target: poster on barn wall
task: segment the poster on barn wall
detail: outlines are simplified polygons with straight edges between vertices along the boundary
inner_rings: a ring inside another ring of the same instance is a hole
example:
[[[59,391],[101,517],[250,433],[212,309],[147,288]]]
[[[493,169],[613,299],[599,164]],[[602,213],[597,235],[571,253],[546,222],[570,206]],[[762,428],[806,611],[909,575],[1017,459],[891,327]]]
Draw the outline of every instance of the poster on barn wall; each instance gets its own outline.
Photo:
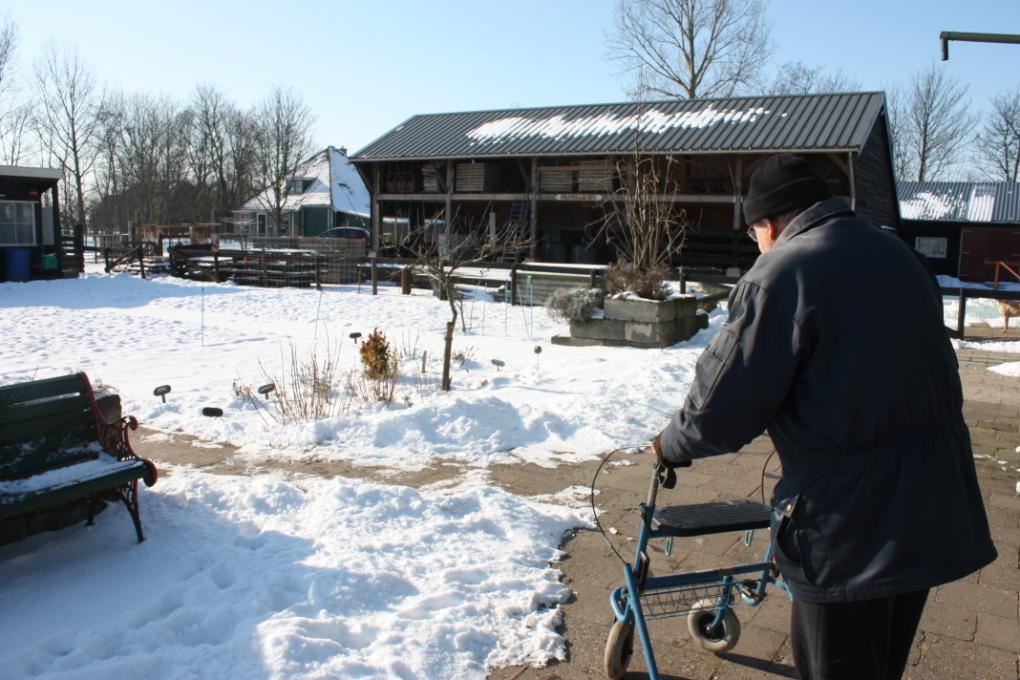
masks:
[[[947,257],[948,245],[948,239],[944,237],[916,237],[914,247],[916,251],[930,258],[944,259]]]

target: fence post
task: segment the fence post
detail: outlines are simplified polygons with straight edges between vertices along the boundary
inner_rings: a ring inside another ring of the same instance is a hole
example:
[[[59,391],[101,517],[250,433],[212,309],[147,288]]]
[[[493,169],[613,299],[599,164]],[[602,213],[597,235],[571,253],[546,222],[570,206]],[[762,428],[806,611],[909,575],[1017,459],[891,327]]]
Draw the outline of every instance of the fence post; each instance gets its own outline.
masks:
[[[517,265],[516,263],[511,267],[510,278],[510,294],[511,306],[517,306]]]
[[[373,255],[370,260],[371,262],[371,272],[372,294],[377,296],[378,290],[377,258]]]
[[[961,286],[959,294],[958,319],[957,330],[959,340],[964,338],[965,321],[966,301],[965,289]]]
[[[687,294],[687,277],[685,272],[682,266],[679,270],[679,278],[680,294]]]
[[[214,258],[214,274],[216,282],[220,282],[220,266],[219,264],[218,253],[214,252],[213,254]]]
[[[401,270],[401,293],[404,295],[410,295],[412,287],[412,278],[410,266],[404,266]]]
[[[75,265],[79,273],[84,273],[84,227],[80,224],[74,226],[73,235],[74,240],[73,244],[75,259]]]
[[[138,248],[138,258],[141,278],[145,279],[144,251],[144,247],[140,245]]]
[[[111,268],[110,265],[110,248],[108,247],[103,249],[104,265],[104,272],[109,273]]]
[[[321,276],[320,272],[321,268],[321,261],[322,257],[320,253],[316,253],[314,256],[314,272],[316,289],[321,291]]]

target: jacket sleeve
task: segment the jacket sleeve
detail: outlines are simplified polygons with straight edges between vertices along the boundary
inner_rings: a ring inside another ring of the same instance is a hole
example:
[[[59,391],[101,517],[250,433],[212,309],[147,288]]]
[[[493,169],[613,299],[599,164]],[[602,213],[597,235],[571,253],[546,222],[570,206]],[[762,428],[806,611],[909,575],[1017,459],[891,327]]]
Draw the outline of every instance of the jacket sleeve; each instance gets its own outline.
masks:
[[[793,383],[804,342],[803,332],[795,320],[796,294],[784,295],[772,293],[754,283],[741,281],[730,296],[728,321],[698,359],[693,383],[681,410],[677,412],[660,435],[660,444],[664,459],[670,463],[680,464],[687,460],[736,451],[764,431],[784,401]]]

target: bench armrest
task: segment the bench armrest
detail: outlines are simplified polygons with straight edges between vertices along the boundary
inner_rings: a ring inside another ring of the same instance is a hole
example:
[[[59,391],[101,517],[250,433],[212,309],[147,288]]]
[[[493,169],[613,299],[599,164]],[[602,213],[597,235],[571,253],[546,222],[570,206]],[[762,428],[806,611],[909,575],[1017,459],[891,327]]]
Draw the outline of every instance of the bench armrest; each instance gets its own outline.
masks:
[[[152,462],[137,455],[131,447],[128,432],[136,430],[138,426],[137,419],[133,416],[126,416],[113,421],[107,421],[101,417],[97,417],[96,427],[99,442],[105,451],[114,456],[119,460],[135,459],[145,463],[149,473],[142,479],[148,487],[154,485],[158,477],[157,469]]]

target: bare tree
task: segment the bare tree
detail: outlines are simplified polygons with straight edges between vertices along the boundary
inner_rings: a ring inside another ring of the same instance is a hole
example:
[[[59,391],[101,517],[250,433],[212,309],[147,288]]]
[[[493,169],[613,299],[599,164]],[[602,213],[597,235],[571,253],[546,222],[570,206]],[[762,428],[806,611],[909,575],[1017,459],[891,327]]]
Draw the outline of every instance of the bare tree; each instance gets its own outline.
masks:
[[[801,61],[785,62],[779,66],[773,80],[764,84],[761,89],[763,94],[772,95],[795,95],[802,94],[846,92],[860,89],[859,83],[849,78],[840,69],[833,73],[827,73],[823,67],[811,67]]]
[[[914,75],[904,98],[896,102],[892,127],[894,149],[903,155],[897,159],[897,174],[902,178],[913,176],[919,181],[937,179],[952,166],[964,160],[963,156],[972,139],[976,118],[968,109],[967,87],[949,76],[942,70],[932,66]]]
[[[1001,93],[992,99],[992,110],[987,114],[982,131],[978,134],[976,146],[978,154],[986,172],[996,180],[1015,184],[1020,178],[1020,90],[1010,93]]]
[[[254,193],[253,187],[255,166],[255,126],[251,115],[241,111],[219,90],[211,86],[198,86],[191,107],[195,116],[192,148],[190,154],[192,170],[199,193],[207,189],[214,219],[218,219],[237,208]]]
[[[612,34],[608,38],[609,56],[620,63],[623,73],[635,79],[641,91],[635,93],[693,99],[730,96],[744,87],[754,83],[769,54],[769,27],[765,19],[763,0],[618,0]]]
[[[17,45],[17,27],[9,13],[0,14],[0,164],[19,165],[31,151],[29,144],[29,134],[32,130],[33,110],[30,102],[18,102],[16,82],[14,76],[15,52]]]
[[[621,184],[604,204],[604,215],[594,223],[594,241],[604,241],[616,247],[618,262],[607,271],[607,282],[610,294],[626,290],[651,299],[663,299],[667,293],[663,285],[673,256],[679,254],[683,245],[688,223],[686,212],[676,207],[668,197],[682,192],[674,178],[676,174],[676,162],[671,156],[653,157],[636,152],[629,158],[618,162],[616,171]]]
[[[290,189],[290,184],[301,161],[310,153],[311,143],[309,131],[312,120],[311,112],[296,93],[278,86],[256,107],[253,115],[255,132],[255,176],[258,185],[264,188],[258,199],[279,231],[284,222],[285,205]]]
[[[466,332],[462,304],[456,292],[454,283],[459,270],[472,262],[491,260],[506,253],[526,252],[532,245],[519,222],[508,220],[501,226],[483,219],[473,220],[460,209],[455,211],[451,219],[446,219],[445,207],[427,217],[423,208],[412,215],[408,231],[401,243],[401,250],[409,253],[416,260],[417,266],[427,277],[437,295],[449,303],[451,318],[446,325],[442,385],[444,392],[451,389],[450,373],[453,337],[458,318],[462,319],[462,330]],[[491,204],[479,214],[490,215]]]
[[[3,98],[10,86],[10,73],[17,44],[17,26],[8,12],[0,15],[0,101]]]
[[[72,188],[76,209],[75,219],[81,224],[86,224],[86,198],[89,182],[99,153],[103,130],[103,107],[105,95],[80,53],[70,48],[59,50],[51,44],[36,64],[35,73],[40,103],[40,126],[44,132],[43,137],[53,157],[59,160]]]

